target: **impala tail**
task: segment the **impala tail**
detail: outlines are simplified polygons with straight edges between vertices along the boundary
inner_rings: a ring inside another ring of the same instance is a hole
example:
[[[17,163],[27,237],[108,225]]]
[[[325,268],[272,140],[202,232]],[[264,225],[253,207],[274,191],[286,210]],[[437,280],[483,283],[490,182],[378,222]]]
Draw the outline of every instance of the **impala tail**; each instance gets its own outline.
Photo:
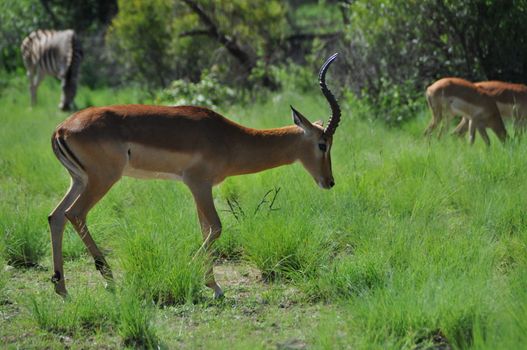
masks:
[[[57,131],[55,131],[52,136],[51,140],[53,152],[57,158],[61,163],[68,171],[71,175],[76,177],[79,179],[85,179],[86,175],[83,167],[81,163],[75,155],[68,146],[63,136],[59,135]]]

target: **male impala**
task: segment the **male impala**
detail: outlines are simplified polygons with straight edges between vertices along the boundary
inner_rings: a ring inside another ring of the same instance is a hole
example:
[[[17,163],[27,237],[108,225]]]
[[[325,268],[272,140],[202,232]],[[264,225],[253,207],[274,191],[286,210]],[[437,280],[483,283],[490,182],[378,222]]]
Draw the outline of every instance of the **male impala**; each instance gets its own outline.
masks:
[[[470,136],[470,144],[474,143],[476,129],[478,131],[487,145],[490,145],[490,141],[486,132],[486,127],[490,127],[496,134],[503,143],[506,140],[507,134],[497,106],[493,99],[485,91],[466,80],[458,78],[444,78],[437,81],[428,87],[426,91],[426,96],[428,104],[432,112],[432,119],[425,131],[425,135],[429,135],[444,118],[446,123],[450,117],[456,115],[462,115],[463,119],[454,132],[459,132],[468,119],[468,125]]]
[[[325,76],[329,65],[337,58],[335,53],[323,65],[319,74],[321,90],[329,103],[332,113],[326,128],[310,122],[291,106],[293,119],[296,125],[266,130],[256,130],[239,125],[206,108],[191,106],[165,107],[161,106],[127,105],[89,108],[74,114],[57,127],[52,136],[52,147],[55,154],[71,176],[71,185],[65,196],[49,217],[51,233],[54,270],[52,281],[58,294],[66,295],[63,267],[62,241],[66,218],[70,221],[95,260],[95,266],[109,282],[113,281],[112,273],[103,255],[94,242],[86,225],[86,218],[89,211],[123,175],[140,178],[177,179],[186,184],[194,197],[206,249],[221,235],[221,223],[213,202],[212,187],[229,176],[259,172],[271,168],[300,161],[321,188],[329,189],[334,186],[330,154],[333,136],[341,117],[339,105],[325,84]],[[211,264],[207,277],[207,286],[213,289],[215,298],[223,296],[222,289],[215,281]]]

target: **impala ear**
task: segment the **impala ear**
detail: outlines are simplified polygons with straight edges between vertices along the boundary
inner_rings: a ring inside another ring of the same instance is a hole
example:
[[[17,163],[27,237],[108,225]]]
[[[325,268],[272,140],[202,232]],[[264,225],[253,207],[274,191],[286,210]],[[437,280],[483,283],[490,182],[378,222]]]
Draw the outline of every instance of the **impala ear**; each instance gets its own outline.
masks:
[[[301,113],[296,110],[291,106],[293,120],[295,124],[304,130],[304,132],[309,133],[311,132],[313,127],[312,125],[307,118],[304,117]]]
[[[323,122],[322,120],[318,120],[313,123],[314,124],[315,124],[321,127],[323,127]]]

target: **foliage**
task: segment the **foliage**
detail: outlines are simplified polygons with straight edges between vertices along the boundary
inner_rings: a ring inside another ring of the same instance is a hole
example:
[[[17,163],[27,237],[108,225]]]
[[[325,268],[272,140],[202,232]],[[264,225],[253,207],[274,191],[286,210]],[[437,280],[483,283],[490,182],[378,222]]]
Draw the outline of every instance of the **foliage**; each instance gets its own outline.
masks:
[[[414,116],[416,96],[437,78],[445,76],[460,76],[472,80],[497,79],[524,83],[527,79],[525,67],[527,52],[525,14],[527,10],[527,0],[503,1],[413,1],[377,0],[299,1],[237,0],[233,1],[203,0],[106,1],[90,0],[77,3],[61,0],[2,0],[0,15],[0,70],[23,71],[18,48],[21,40],[30,31],[39,27],[72,27],[78,30],[85,45],[85,59],[82,66],[81,81],[91,87],[136,82],[145,85],[153,97],[156,89],[168,87],[172,81],[188,81],[196,84],[212,70],[218,82],[237,90],[261,91],[260,87],[272,90],[283,88],[309,89],[307,72],[315,71],[330,53],[341,52],[339,64],[331,68],[338,85],[348,88],[359,98],[372,105],[375,116],[391,125],[398,125]],[[171,90],[185,90],[179,82]]]
[[[304,92],[313,91],[313,87],[317,86],[318,82],[313,70],[309,68],[305,67],[291,63],[273,67],[274,68],[272,72],[276,81],[280,82],[282,89]]]
[[[161,91],[156,98],[156,104],[181,105],[196,105],[208,107],[214,109],[221,105],[228,105],[233,102],[236,95],[233,89],[221,84],[215,74],[204,72],[201,79],[198,83],[194,83],[183,80],[176,80],[171,83],[169,87]]]
[[[424,95],[420,92],[416,91],[413,82],[409,81],[402,83],[398,85],[394,85],[387,80],[381,79],[381,87],[378,95],[363,93],[361,99],[349,90],[345,95],[345,99],[352,107],[353,113],[360,118],[368,120],[378,119],[391,126],[400,126],[406,122],[416,117],[426,104],[424,100]]]
[[[109,37],[117,49],[116,57],[151,85],[166,86],[170,80],[184,78],[195,81],[201,75],[203,70],[215,64],[238,63],[240,68],[231,67],[229,77],[234,84],[243,84],[248,71],[252,70],[258,58],[267,56],[271,48],[283,34],[285,7],[280,1],[253,1],[241,0],[225,2],[215,1],[171,1],[159,0],[154,2],[124,1],[120,3],[118,16],[113,22]],[[275,23],[270,28],[267,23]]]
[[[24,37],[34,30],[47,25],[47,22],[43,20],[43,10],[38,1],[39,0],[0,0],[0,72],[5,71],[10,72],[23,67],[22,59],[19,47]]]
[[[130,74],[139,73],[147,85],[164,85],[168,82],[166,78],[168,63],[168,44],[170,39],[171,29],[170,21],[173,17],[171,1],[165,0],[145,1],[121,1],[119,5],[119,14],[112,23],[109,33],[110,42],[114,45],[117,51],[115,55],[119,61],[128,66],[133,65],[133,69]]]
[[[82,34],[92,33],[96,33],[102,30],[104,31],[118,11],[117,0],[87,0],[72,2],[68,0],[40,0],[41,5],[46,15],[48,22],[55,28],[71,28]]]
[[[413,90],[421,91],[436,79],[445,76],[459,76],[473,80],[491,80],[496,79],[521,82],[527,80],[527,72],[523,64],[527,55],[527,47],[524,36],[520,34],[527,30],[526,23],[521,19],[527,8],[527,1],[456,1],[440,2],[432,0],[422,1],[405,1],[377,0],[375,1],[354,1],[349,8],[351,26],[347,27],[347,40],[351,44],[344,48],[346,60],[351,72],[344,77],[355,94],[369,96],[376,103],[383,103],[384,96],[393,94],[388,90],[403,88],[406,92],[410,86]],[[413,102],[414,98],[403,98],[397,105]]]

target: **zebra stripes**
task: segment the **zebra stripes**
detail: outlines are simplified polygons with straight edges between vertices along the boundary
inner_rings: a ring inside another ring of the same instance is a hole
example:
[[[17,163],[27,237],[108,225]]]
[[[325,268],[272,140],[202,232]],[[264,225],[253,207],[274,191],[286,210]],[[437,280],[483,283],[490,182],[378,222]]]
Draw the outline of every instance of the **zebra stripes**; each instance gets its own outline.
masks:
[[[61,80],[62,91],[61,100],[59,106],[60,110],[68,110],[72,108],[76,91],[79,68],[83,55],[81,43],[73,30],[56,31],[52,30],[36,30],[28,35],[23,41],[21,45],[21,52],[29,81],[31,100],[31,105],[35,105],[37,100],[37,89],[44,76],[49,75],[53,76]]]

